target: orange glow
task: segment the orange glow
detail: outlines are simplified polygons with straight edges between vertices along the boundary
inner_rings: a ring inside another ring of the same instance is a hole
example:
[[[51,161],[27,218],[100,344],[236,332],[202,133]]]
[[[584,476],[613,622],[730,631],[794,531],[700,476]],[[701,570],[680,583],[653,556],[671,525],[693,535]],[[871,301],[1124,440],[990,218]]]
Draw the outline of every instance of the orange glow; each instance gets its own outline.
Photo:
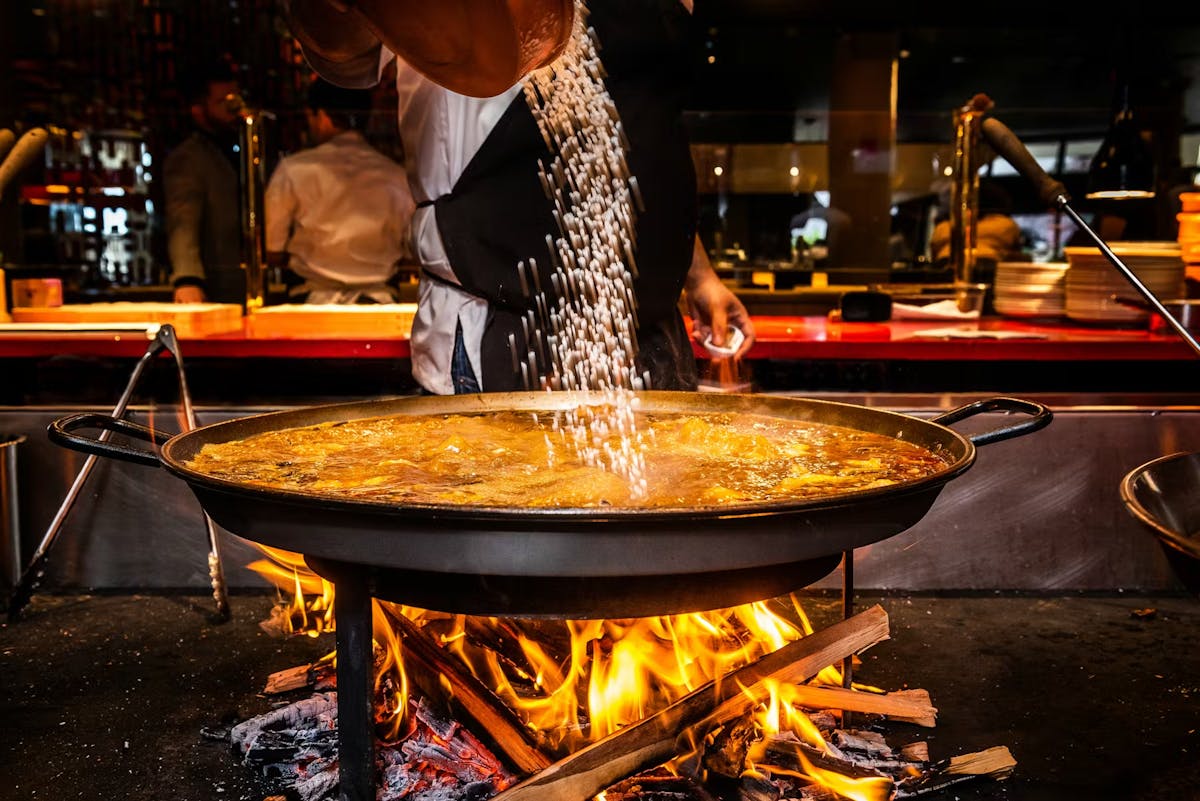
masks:
[[[302,555],[285,550],[257,545],[268,559],[253,562],[247,566],[281,590],[289,590],[293,596],[290,605],[279,614],[277,621],[285,633],[298,633],[313,637],[334,629],[333,610],[333,585],[310,570],[304,561]]]
[[[794,776],[827,788],[838,795],[853,801],[887,801],[891,798],[894,788],[893,781],[887,777],[870,777],[852,778],[836,772],[823,769],[812,764],[801,751],[795,752],[803,768],[802,772],[789,771],[772,767],[770,772],[774,774]]]
[[[711,612],[619,620],[553,620],[531,621],[466,616],[427,611],[378,600],[373,603],[373,626],[377,652],[375,689],[377,722],[393,741],[407,732],[410,688],[404,665],[403,645],[395,622],[401,615],[417,623],[431,638],[456,657],[485,686],[492,690],[534,733],[544,751],[564,756],[658,711],[697,688],[813,632],[812,624],[796,598],[790,597],[792,614],[782,616],[766,601]],[[266,557],[250,567],[294,598],[279,613],[295,633],[313,636],[334,630],[332,585],[308,569],[301,555],[259,545]],[[786,731],[821,751],[829,751],[823,737],[797,701],[797,687],[765,680],[748,693],[761,735],[749,754],[750,765],[761,760],[768,738]],[[855,801],[883,801],[892,787],[889,779],[850,779],[805,763],[805,777]],[[828,666],[812,682],[841,687],[841,671]]]

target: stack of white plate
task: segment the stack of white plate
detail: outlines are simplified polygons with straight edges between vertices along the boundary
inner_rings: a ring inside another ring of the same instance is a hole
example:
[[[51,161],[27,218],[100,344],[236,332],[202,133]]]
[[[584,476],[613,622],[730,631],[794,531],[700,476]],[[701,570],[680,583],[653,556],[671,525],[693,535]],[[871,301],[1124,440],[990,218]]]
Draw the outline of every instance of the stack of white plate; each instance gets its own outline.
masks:
[[[996,267],[993,288],[995,310],[1002,315],[1018,317],[1057,317],[1065,314],[1065,280],[1069,265],[1065,263],[999,262]]]
[[[1148,321],[1148,313],[1122,305],[1113,300],[1114,296],[1141,297],[1122,272],[1095,247],[1069,247],[1064,250],[1070,265],[1066,278],[1065,305],[1066,316],[1074,321],[1097,323],[1136,324]],[[1110,244],[1111,250],[1137,277],[1149,291],[1161,300],[1178,299],[1185,296],[1185,265],[1177,242],[1120,242]]]

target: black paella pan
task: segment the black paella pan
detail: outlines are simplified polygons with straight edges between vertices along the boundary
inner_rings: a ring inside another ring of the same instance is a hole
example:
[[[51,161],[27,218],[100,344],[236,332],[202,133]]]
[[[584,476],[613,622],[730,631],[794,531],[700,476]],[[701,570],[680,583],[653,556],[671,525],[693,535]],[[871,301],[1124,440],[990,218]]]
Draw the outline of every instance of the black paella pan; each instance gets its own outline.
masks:
[[[1037,402],[1003,397],[977,401],[929,420],[842,402],[776,396],[669,392],[637,393],[642,412],[755,414],[839,426],[891,436],[926,448],[944,457],[946,467],[925,478],[819,498],[674,509],[600,508],[518,508],[392,503],[338,499],[226,480],[197,472],[187,464],[205,444],[231,442],[269,431],[389,415],[472,414],[514,410],[547,413],[576,407],[589,396],[567,391],[408,397],[307,407],[219,422],[176,435],[157,432],[133,422],[97,414],[72,415],[53,422],[48,433],[55,443],[80,451],[163,468],[185,481],[213,520],[228,531],[259,544],[301,553],[315,570],[335,582],[344,569],[369,573],[372,595],[416,606],[469,614],[625,617],[719,608],[780,595],[818,580],[836,568],[843,552],[893,536],[920,521],[948,481],[964,473],[975,461],[976,447],[1036,431],[1051,422],[1052,411]],[[1026,415],[1018,422],[968,437],[947,426],[971,416],[997,411]],[[82,432],[107,430],[158,445],[157,452],[110,437],[102,440]]]

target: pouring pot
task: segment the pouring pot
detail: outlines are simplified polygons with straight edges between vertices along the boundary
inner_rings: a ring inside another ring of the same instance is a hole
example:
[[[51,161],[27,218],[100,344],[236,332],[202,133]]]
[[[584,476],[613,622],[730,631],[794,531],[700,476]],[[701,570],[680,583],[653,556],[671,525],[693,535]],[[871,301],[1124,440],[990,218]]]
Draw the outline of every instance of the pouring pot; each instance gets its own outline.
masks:
[[[573,33],[574,0],[318,0],[288,0],[286,7],[293,28],[310,61],[339,69],[354,63],[370,62],[380,42],[424,76],[459,94],[477,97],[492,97],[506,91],[533,70],[547,65],[562,53]],[[367,63],[368,73],[375,67]]]
[[[1191,593],[1200,598],[1200,452],[1180,452],[1157,458],[1139,466],[1125,475],[1120,486],[1120,494],[1128,512],[1156,536],[1175,574]]]
[[[366,575],[372,596],[439,611],[507,616],[630,617],[721,608],[782,595],[829,574],[846,551],[893,536],[920,521],[948,481],[964,473],[975,461],[976,447],[1038,430],[1051,422],[1052,412],[1042,404],[1014,398],[991,398],[960,407],[930,420],[851,404],[777,396],[670,392],[637,393],[641,412],[755,414],[826,424],[883,434],[922,446],[944,457],[945,466],[932,475],[886,486],[806,499],[728,504],[679,509],[595,508],[509,508],[349,500],[291,490],[279,490],[199,473],[187,464],[205,444],[237,441],[259,433],[377,416],[471,414],[516,410],[543,414],[575,408],[590,401],[588,392],[529,392],[410,397],[309,407],[228,420],[172,436],[124,419],[97,414],[69,415],[50,424],[49,435],[54,442],[76,450],[162,468],[184,480],[216,523],[242,538],[305,555],[312,569],[336,582],[347,570]],[[1029,417],[986,433],[964,436],[947,425],[990,411],[1015,412]],[[116,436],[103,441],[82,431],[105,429],[162,446],[156,452]]]

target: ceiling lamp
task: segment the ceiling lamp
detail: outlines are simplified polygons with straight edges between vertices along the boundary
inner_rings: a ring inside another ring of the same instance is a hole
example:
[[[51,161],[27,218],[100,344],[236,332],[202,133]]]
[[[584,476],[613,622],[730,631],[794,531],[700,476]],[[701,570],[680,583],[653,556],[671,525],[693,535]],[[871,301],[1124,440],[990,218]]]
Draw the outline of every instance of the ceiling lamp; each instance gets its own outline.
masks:
[[[1153,198],[1155,194],[1155,161],[1148,142],[1143,138],[1135,120],[1129,100],[1129,90],[1127,82],[1121,89],[1121,102],[1108,131],[1090,164],[1086,196],[1089,199],[1109,199],[1116,200]]]

